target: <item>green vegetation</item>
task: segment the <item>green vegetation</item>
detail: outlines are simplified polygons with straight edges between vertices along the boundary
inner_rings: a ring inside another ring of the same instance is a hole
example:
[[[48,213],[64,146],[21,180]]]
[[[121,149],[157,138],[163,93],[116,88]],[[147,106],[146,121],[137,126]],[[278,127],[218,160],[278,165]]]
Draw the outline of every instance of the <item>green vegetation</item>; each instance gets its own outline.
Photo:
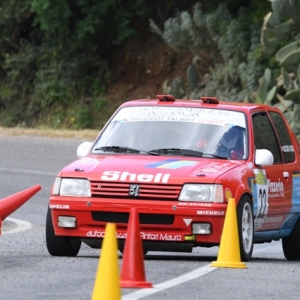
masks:
[[[168,92],[175,95],[180,98],[198,98],[202,95],[213,95],[225,100],[238,101],[247,101],[251,98],[251,94],[256,90],[259,79],[263,71],[259,58],[260,40],[259,41],[260,25],[252,23],[251,15],[244,9],[240,9],[236,16],[232,15],[225,4],[220,4],[217,9],[209,13],[204,13],[201,5],[197,4],[191,13],[184,11],[180,13],[175,17],[167,20],[164,25],[164,31],[160,30],[152,20],[151,25],[152,30],[162,36],[162,37],[170,47],[176,51],[181,51],[188,48],[194,56],[192,63],[187,70],[187,75],[188,83],[187,87],[178,89],[178,85],[183,86],[186,84],[181,79],[177,78],[167,88]],[[205,63],[207,70],[203,81],[199,82],[197,79],[202,77],[197,74],[197,65]]]
[[[283,112],[290,123],[292,128],[296,134],[300,134],[300,44],[300,18],[299,14],[300,6],[300,1],[287,1],[277,0],[272,2],[272,12],[268,13],[265,17],[262,29],[261,39],[264,53],[274,55],[275,51],[275,59],[277,63],[277,68],[273,72],[276,76],[274,76],[269,68],[265,70],[263,78],[261,80],[259,88],[256,95],[256,102],[277,106]],[[283,46],[276,52],[277,45]],[[277,71],[280,67],[280,73]]]
[[[180,53],[187,50],[195,57],[186,71],[186,78],[173,78],[166,87],[165,92],[172,93],[179,98],[193,98],[202,95],[214,95],[226,100],[253,102],[265,102],[277,105],[285,112],[294,129],[298,132],[299,90],[300,65],[299,32],[300,0],[236,0],[212,1],[104,0],[12,0],[8,2],[0,0],[0,126],[18,126],[31,127],[43,125],[54,128],[68,128],[73,129],[98,128],[103,125],[119,103],[108,103],[105,97],[107,85],[113,80],[110,67],[114,50],[118,47],[121,52],[125,43],[134,41],[135,34],[142,28],[150,29],[157,34],[174,50]]]
[[[12,126],[18,125],[33,126],[38,123],[45,123],[51,127],[68,126],[74,129],[101,126],[101,121],[97,118],[91,118],[95,115],[93,108],[100,109],[97,113],[97,117],[105,107],[103,97],[109,73],[108,61],[104,58],[112,47],[119,44],[134,33],[131,22],[133,16],[138,16],[145,13],[144,0],[105,0],[101,1],[93,0],[13,0],[0,2],[0,58],[2,62],[0,90],[0,108],[1,125]]]

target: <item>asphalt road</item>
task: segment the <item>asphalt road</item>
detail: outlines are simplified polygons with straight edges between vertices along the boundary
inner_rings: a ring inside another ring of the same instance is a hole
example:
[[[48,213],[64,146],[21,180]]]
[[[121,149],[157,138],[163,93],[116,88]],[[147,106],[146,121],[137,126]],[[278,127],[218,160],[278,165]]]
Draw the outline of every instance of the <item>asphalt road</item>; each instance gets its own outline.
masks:
[[[82,140],[34,137],[10,136],[0,136],[0,199],[37,184],[42,184],[42,189],[4,222],[3,233],[0,237],[0,299],[14,300],[49,299],[91,299],[98,267],[100,251],[83,245],[77,258],[53,257],[48,254],[45,243],[45,220],[49,193],[56,174],[68,163],[76,159],[76,149]],[[143,261],[145,270],[146,280],[152,284],[154,288],[146,289],[120,289],[123,299],[182,299],[186,300],[207,299],[299,299],[300,291],[300,262],[287,262],[283,255],[280,242],[273,242],[269,244],[255,245],[253,259],[247,263],[245,269],[227,268],[214,268],[210,267],[211,262],[217,260],[218,248],[197,248],[191,253],[178,254],[174,253],[150,252]],[[120,253],[118,262],[120,269],[122,264],[122,256]],[[112,288],[120,288],[114,284]]]

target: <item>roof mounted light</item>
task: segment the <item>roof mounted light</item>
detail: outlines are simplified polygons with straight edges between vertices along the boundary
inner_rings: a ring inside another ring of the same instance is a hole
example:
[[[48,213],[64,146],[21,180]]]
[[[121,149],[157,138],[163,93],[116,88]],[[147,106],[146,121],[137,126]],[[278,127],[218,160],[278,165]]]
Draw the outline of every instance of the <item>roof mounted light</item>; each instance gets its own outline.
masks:
[[[175,97],[172,95],[157,95],[157,98],[161,101],[175,101]]]
[[[201,99],[203,103],[212,104],[219,104],[219,100],[215,97],[203,96],[201,98],[200,96],[200,101]]]

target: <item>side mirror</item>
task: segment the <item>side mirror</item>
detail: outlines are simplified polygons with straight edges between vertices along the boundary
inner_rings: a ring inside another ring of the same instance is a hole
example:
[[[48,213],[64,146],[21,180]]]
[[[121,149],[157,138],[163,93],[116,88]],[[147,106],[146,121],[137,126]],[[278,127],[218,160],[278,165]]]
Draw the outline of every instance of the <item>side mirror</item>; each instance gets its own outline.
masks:
[[[91,147],[93,143],[91,142],[84,142],[80,144],[77,149],[77,157],[80,158],[87,156],[89,154]]]
[[[269,150],[265,149],[257,149],[255,153],[255,164],[261,166],[269,166],[273,164],[274,163],[274,159],[273,155]]]

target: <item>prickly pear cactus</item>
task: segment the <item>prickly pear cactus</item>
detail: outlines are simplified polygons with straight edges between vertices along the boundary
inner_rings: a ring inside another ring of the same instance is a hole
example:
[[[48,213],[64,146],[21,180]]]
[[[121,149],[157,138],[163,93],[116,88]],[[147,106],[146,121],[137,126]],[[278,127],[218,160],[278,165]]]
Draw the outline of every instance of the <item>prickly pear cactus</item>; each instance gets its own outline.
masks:
[[[181,99],[185,96],[186,92],[186,90],[185,85],[183,81],[180,77],[176,77],[172,82],[170,89],[170,94],[171,94],[177,99]]]
[[[277,83],[275,84],[276,79],[270,77],[270,73],[267,69],[261,81],[258,91],[255,94],[255,102],[260,103],[265,103],[274,105],[278,107],[285,113],[286,117],[296,134],[300,134],[300,90],[299,86],[300,82],[300,0],[271,0],[272,11],[265,16],[261,33],[261,42],[264,52],[269,55],[274,53],[275,45],[281,43],[289,39],[294,39],[294,41],[290,42],[276,52],[275,57],[282,74],[277,79]]]
[[[271,71],[268,67],[264,72],[264,76],[261,78],[259,87],[257,92],[256,93],[256,97],[255,102],[260,104],[265,102],[267,95],[269,86],[271,82]]]
[[[190,91],[191,93],[195,91],[199,83],[199,76],[197,66],[198,62],[202,61],[201,60],[201,58],[197,55],[196,54],[192,61],[192,64],[188,67],[187,72],[187,79],[189,86]]]
[[[188,67],[187,72],[187,80],[189,84],[189,86],[191,91],[195,90],[199,81],[199,77],[197,67],[193,64],[192,64]]]

